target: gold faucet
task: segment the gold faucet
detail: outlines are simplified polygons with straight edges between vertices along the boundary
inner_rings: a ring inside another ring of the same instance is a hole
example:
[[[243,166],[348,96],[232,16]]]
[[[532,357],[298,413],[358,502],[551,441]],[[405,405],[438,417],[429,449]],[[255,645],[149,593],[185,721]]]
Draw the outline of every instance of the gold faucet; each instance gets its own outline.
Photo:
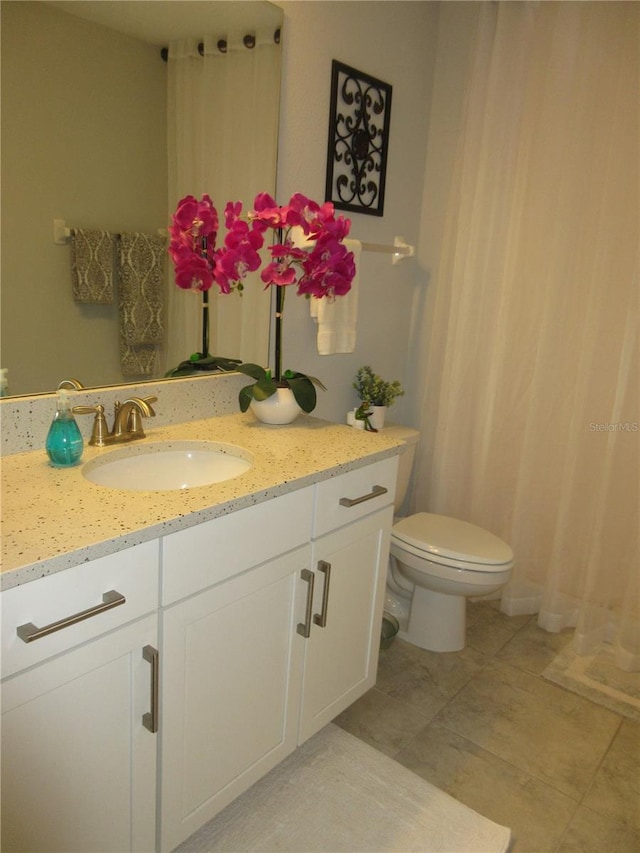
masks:
[[[124,442],[144,438],[145,436],[142,426],[142,417],[155,417],[155,412],[150,404],[157,401],[157,397],[151,396],[146,398],[132,397],[121,404],[116,402],[116,407],[113,428],[108,439],[108,443]]]
[[[70,379],[66,379],[61,381],[58,386],[58,390],[65,388],[73,390],[83,390],[83,385],[78,379],[72,378]]]
[[[142,426],[141,417],[155,417],[155,412],[151,404],[157,401],[157,396],[149,396],[144,398],[132,397],[128,399],[123,403],[116,402],[113,428],[109,433],[103,405],[89,406],[77,406],[72,409],[75,414],[84,414],[95,413],[93,430],[89,445],[101,447],[111,444],[127,442],[144,438],[145,436]]]

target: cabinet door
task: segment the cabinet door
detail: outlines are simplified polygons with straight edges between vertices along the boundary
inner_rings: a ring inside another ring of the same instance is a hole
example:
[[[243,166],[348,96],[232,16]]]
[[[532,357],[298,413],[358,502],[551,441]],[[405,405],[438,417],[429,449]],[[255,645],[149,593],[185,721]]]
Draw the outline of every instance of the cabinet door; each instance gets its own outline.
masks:
[[[152,666],[143,656],[144,646],[157,646],[157,616],[146,617],[2,682],[2,851],[13,851],[82,851],[139,851],[155,849],[155,816],[157,736],[143,726],[143,715],[150,713]]]
[[[313,616],[305,649],[303,689],[298,743],[301,744],[367,691],[375,683],[380,639],[380,633],[393,507],[389,507],[319,538],[314,544],[313,561],[315,578]],[[321,627],[323,610],[326,614],[326,623]]]
[[[309,566],[310,548],[305,546],[167,608],[163,613],[162,736],[161,849],[171,850],[291,752],[296,744],[302,649],[295,632],[296,598],[301,570]]]

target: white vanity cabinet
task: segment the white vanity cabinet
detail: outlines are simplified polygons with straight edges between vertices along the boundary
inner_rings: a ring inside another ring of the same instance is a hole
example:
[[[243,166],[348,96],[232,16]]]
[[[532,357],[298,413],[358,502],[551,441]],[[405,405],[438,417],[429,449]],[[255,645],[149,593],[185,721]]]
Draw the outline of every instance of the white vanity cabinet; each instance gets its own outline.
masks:
[[[298,744],[303,743],[375,684],[377,666],[397,466],[397,457],[321,482],[317,488],[312,564],[313,568],[313,603],[307,623]]]
[[[157,654],[158,542],[141,545],[2,593],[3,670],[2,693],[2,851],[142,851],[155,849],[157,736],[153,731],[157,718],[153,707]],[[79,613],[86,618],[73,621]]]
[[[170,851],[375,684],[397,461],[394,457],[163,538],[162,548],[162,691],[161,850]]]
[[[393,456],[202,522],[195,512],[186,520],[193,525],[167,535],[2,592],[2,851],[30,851],[171,851],[375,683],[397,461]]]
[[[296,748],[302,647],[295,629],[301,606],[300,574],[309,566],[313,492],[311,487],[166,537],[163,541],[162,704],[161,850],[170,851]]]

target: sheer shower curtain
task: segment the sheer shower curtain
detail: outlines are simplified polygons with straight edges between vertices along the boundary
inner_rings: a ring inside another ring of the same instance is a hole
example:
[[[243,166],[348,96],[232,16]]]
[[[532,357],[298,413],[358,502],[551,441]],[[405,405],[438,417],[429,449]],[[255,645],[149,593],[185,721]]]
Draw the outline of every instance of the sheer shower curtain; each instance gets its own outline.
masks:
[[[415,494],[417,507],[474,521],[510,541],[516,555],[515,573],[501,604],[507,614],[539,612],[539,625],[553,631],[574,625],[577,650],[584,654],[603,639],[615,643],[619,666],[629,670],[640,669],[638,503],[640,420],[638,409],[638,25],[640,9],[632,3],[481,3],[438,270],[434,270],[434,316],[424,320],[429,336],[421,427],[426,442]]]
[[[204,37],[202,56],[199,52],[197,39],[178,41],[169,46],[168,73],[168,105],[169,208],[174,210],[178,200],[188,194],[198,196],[208,192],[217,208],[224,237],[224,206],[229,201],[243,201],[245,211],[250,208],[258,191],[275,192],[280,76],[280,45],[274,41],[273,29],[257,30],[255,47],[249,49],[243,43],[244,32],[225,33],[226,53],[218,49],[219,35]],[[269,297],[259,281],[248,281],[244,295],[217,296],[215,283],[210,292],[211,354],[264,363],[268,355]],[[171,335],[167,355],[167,366],[175,366],[201,347],[201,294],[180,291],[171,280],[168,297]]]

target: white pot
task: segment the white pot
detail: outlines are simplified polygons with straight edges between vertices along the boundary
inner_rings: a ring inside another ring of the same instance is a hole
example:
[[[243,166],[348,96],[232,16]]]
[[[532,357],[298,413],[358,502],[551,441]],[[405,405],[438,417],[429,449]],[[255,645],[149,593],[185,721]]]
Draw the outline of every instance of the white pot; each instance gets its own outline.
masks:
[[[290,388],[278,388],[275,393],[265,400],[260,401],[253,399],[250,404],[250,407],[255,416],[262,422],[267,424],[280,425],[291,423],[295,420],[302,410],[296,401],[293,393]]]
[[[387,408],[386,406],[371,406],[372,415],[369,418],[369,422],[374,429],[379,430],[383,429],[384,425]]]

